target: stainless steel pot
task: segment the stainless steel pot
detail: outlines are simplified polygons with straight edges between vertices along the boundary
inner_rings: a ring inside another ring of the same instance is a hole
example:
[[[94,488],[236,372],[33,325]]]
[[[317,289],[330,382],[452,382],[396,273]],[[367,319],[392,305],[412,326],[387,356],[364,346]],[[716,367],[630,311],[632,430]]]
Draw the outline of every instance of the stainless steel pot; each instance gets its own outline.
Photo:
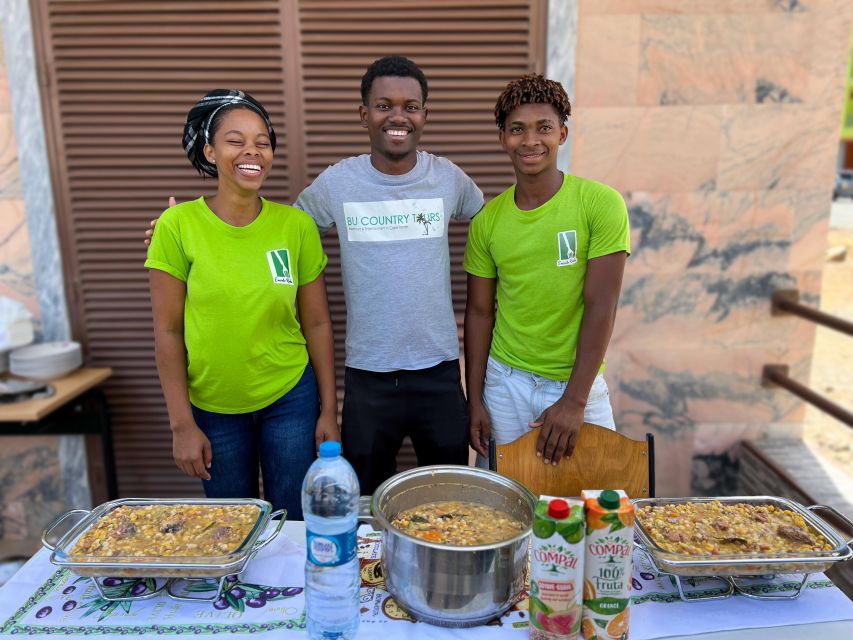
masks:
[[[536,497],[520,483],[493,472],[471,467],[448,465],[419,467],[396,475],[380,486],[370,500],[370,514],[366,513],[366,501],[363,497],[362,518],[382,530],[382,561],[386,587],[400,605],[422,621],[444,627],[468,627],[486,623],[506,611],[524,587],[529,540]],[[520,520],[526,526],[522,533],[505,541],[488,545],[460,546],[433,543],[405,534],[391,525],[391,520],[402,510],[431,502],[448,500],[469,501],[494,507]]]

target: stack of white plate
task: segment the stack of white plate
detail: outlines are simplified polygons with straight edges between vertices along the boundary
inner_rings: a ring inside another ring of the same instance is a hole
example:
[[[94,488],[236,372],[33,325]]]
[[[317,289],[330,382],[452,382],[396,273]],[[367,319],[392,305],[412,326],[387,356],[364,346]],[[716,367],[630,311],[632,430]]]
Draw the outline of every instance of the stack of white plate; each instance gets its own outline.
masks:
[[[0,352],[28,345],[34,341],[34,329],[32,315],[20,302],[4,296],[0,296]]]
[[[49,380],[58,378],[82,366],[82,352],[79,342],[51,342],[28,346],[11,351],[9,358],[11,372],[18,376],[39,380]]]

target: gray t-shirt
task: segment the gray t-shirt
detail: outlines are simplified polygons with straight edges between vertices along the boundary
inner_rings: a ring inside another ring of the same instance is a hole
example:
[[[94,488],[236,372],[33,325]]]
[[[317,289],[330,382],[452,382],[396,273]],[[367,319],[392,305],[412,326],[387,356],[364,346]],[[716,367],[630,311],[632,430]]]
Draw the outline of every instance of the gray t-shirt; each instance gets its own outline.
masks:
[[[451,299],[448,224],[450,219],[465,220],[472,218],[484,204],[482,192],[464,172],[449,160],[419,150],[415,167],[405,175],[387,175],[374,168],[368,154],[348,158],[326,169],[300,195],[294,205],[312,216],[322,233],[336,225],[340,241],[343,282],[347,310],[346,363],[349,367],[378,372],[425,369],[459,357],[457,330]]]

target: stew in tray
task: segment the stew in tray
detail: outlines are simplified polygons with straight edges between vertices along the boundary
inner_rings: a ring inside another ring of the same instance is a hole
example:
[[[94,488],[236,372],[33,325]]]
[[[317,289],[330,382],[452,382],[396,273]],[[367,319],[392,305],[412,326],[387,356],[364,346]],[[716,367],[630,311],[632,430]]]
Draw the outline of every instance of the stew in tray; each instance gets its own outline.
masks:
[[[636,516],[641,525],[658,546],[668,552],[695,555],[788,553],[813,552],[831,550],[832,546],[827,539],[809,526],[801,514],[771,505],[756,505],[743,503],[727,504],[715,500],[707,502],[692,502],[647,506],[637,509]]]

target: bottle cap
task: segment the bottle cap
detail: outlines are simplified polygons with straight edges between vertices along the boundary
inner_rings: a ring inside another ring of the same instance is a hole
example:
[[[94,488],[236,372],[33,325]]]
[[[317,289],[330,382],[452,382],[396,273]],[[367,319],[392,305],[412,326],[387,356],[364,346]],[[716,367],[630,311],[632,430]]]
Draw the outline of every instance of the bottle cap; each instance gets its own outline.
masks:
[[[341,453],[341,443],[334,441],[328,441],[321,443],[319,449],[319,456],[322,458],[338,457]]]
[[[548,516],[557,520],[562,520],[568,517],[570,513],[570,509],[568,504],[565,500],[559,499],[554,499],[550,501],[548,508]]]
[[[611,490],[603,490],[598,498],[598,502],[600,506],[606,509],[617,509],[620,504],[620,498],[618,492]]]

